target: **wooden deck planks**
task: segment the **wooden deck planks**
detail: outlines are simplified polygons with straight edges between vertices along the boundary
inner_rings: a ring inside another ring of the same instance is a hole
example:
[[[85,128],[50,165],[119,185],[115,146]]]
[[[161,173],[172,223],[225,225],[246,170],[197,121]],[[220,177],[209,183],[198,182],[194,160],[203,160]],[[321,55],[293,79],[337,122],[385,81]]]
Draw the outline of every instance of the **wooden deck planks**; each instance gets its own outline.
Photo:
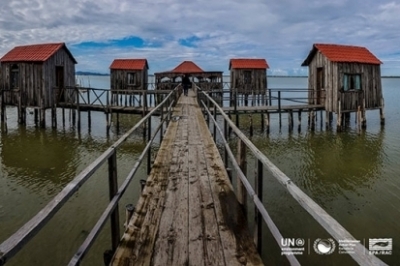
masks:
[[[209,132],[206,123],[192,91],[189,97],[181,97],[175,109],[174,115],[179,118],[175,122],[171,121],[166,133],[145,188],[127,229],[114,256],[112,265],[263,265],[247,229],[247,224],[240,207],[233,192],[221,158]]]

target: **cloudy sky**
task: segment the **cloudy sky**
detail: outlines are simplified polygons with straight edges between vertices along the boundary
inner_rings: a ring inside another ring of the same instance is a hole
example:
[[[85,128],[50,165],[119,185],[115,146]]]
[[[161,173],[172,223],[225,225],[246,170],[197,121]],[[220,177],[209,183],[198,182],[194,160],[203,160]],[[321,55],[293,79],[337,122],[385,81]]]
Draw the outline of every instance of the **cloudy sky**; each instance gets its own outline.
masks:
[[[400,75],[400,0],[269,0],[87,0],[7,0],[0,3],[0,57],[17,45],[53,42],[65,42],[78,62],[76,70],[108,73],[111,62],[116,58],[145,58],[149,61],[150,73],[169,70],[185,60],[192,60],[205,70],[218,70],[228,74],[228,64],[230,58],[265,58],[270,66],[269,75],[306,74],[308,69],[300,66],[310,51],[313,43],[332,43],[365,46],[383,62],[382,71],[383,75]]]

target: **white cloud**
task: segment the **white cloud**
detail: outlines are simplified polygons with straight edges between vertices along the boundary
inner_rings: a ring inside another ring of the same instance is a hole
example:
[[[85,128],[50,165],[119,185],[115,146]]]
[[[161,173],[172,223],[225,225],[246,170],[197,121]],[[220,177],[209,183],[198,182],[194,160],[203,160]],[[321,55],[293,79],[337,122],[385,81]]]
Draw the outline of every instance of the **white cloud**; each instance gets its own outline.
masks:
[[[23,44],[64,41],[71,49],[79,63],[76,69],[108,72],[109,65],[114,58],[139,57],[148,59],[152,72],[173,68],[183,60],[193,60],[205,69],[219,70],[227,72],[229,59],[233,57],[259,57],[267,59],[271,68],[271,73],[305,71],[300,66],[314,42],[343,43],[366,46],[385,63],[385,69],[397,69],[393,56],[399,53],[400,36],[397,27],[400,23],[400,4],[392,1],[352,0],[321,1],[293,0],[268,1],[254,0],[242,1],[236,0],[204,1],[164,0],[153,1],[80,0],[58,1],[50,0],[15,0],[0,2],[0,56],[15,46]],[[138,36],[148,44],[158,44],[158,48],[146,47],[142,48],[109,46],[88,50],[80,49],[74,45],[84,42],[106,42],[125,38],[130,36]],[[194,36],[198,37],[195,47],[184,47],[179,44],[179,40],[188,38]],[[386,58],[391,60],[386,63]]]

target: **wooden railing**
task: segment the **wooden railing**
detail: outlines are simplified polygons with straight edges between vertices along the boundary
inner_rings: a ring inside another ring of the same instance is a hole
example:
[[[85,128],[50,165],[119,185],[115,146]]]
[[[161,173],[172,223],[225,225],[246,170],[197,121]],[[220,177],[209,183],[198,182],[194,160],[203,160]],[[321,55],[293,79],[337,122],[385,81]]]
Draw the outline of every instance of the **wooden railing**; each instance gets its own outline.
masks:
[[[120,237],[119,226],[120,228],[119,218],[118,203],[147,154],[147,167],[150,168],[151,146],[158,132],[160,132],[160,139],[162,139],[163,129],[164,123],[168,123],[171,117],[173,107],[176,103],[176,99],[182,91],[178,88],[173,89],[162,102],[151,111],[92,163],[79,174],[36,215],[16,232],[6,240],[0,244],[0,265],[3,265],[21,249],[41,230],[58,211],[85,182],[104,164],[108,164],[109,188],[110,202],[97,222],[83,243],[70,261],[69,265],[78,265],[94,242],[109,217],[111,220],[111,229],[112,249],[115,250],[119,243]],[[148,134],[148,143],[126,178],[120,187],[118,187],[117,180],[117,150],[132,134],[144,124],[147,124]],[[160,114],[160,123],[154,133],[151,132],[151,117],[157,110]]]
[[[374,255],[370,255],[367,249],[361,244],[341,225],[331,216],[292,182],[292,180],[269,160],[241,131],[229,118],[224,112],[222,108],[206,93],[197,88],[199,105],[203,107],[208,117],[210,117],[213,124],[212,131],[215,142],[217,133],[221,137],[224,148],[224,156],[225,166],[228,167],[228,161],[231,163],[237,175],[239,186],[237,193],[238,200],[246,207],[247,197],[251,198],[255,205],[255,242],[259,251],[262,249],[262,219],[268,227],[281,249],[283,248],[281,241],[283,238],[278,228],[272,220],[264,206],[262,197],[263,179],[263,174],[264,168],[272,174],[272,175],[289,193],[326,231],[338,241],[343,240],[355,241],[354,253],[348,253],[355,261],[361,265],[387,265]],[[244,172],[245,167],[243,163],[245,159],[247,149],[257,160],[257,174],[255,182],[255,188],[252,187]],[[230,130],[238,137],[238,161],[231,150],[227,140]],[[300,265],[295,256],[289,254],[286,256],[291,265]],[[224,126],[223,131],[217,122],[217,114],[223,117],[224,121]]]

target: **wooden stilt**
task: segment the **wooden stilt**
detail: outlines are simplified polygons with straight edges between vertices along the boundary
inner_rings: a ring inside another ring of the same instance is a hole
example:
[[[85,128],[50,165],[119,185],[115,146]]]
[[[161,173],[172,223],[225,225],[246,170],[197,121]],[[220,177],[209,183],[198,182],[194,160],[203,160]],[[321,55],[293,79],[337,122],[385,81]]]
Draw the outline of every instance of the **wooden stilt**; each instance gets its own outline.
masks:
[[[290,110],[288,112],[288,121],[289,131],[290,133],[293,129],[294,122],[293,121],[293,112],[294,111]]]
[[[337,132],[340,132],[342,129],[342,120],[341,107],[341,103],[339,99],[338,103],[337,118]]]
[[[268,111],[265,115],[266,123],[266,129],[268,135],[270,132],[270,115]]]
[[[253,135],[253,123],[252,114],[249,115],[250,123],[250,137],[254,136]]]
[[[380,101],[381,102],[381,106],[379,110],[380,116],[380,121],[381,125],[384,125],[385,123],[384,106],[384,100],[382,97]]]

